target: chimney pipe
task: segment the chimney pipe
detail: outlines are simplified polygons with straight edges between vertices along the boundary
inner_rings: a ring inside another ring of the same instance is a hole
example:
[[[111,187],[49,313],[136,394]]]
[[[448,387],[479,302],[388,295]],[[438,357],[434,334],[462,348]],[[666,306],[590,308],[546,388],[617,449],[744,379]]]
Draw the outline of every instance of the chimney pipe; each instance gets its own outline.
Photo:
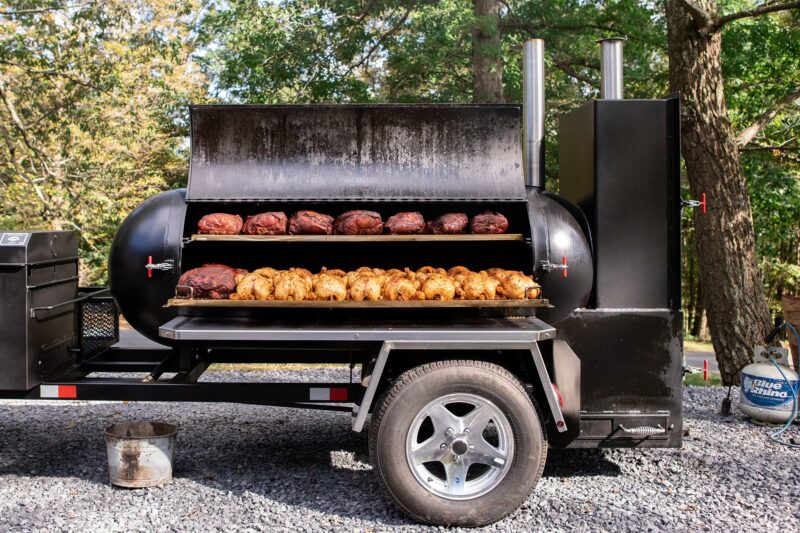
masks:
[[[533,39],[525,42],[523,48],[523,146],[525,182],[527,186],[543,190],[545,185],[544,162],[544,126],[545,112],[544,57],[544,41],[540,39]]]
[[[600,40],[601,50],[601,85],[600,98],[618,100],[624,98],[623,71],[623,47],[624,39],[620,38],[610,38]]]

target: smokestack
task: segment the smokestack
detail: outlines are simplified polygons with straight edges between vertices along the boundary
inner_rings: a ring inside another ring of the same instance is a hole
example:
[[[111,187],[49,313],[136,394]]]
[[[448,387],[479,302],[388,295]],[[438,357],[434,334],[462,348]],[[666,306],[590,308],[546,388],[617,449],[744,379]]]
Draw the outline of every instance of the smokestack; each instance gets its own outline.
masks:
[[[523,146],[525,182],[527,186],[543,190],[545,182],[544,165],[544,126],[545,112],[544,57],[544,42],[541,38],[525,41],[523,49]]]
[[[608,38],[599,41],[601,48],[601,86],[600,99],[624,99],[623,72],[623,47],[624,39],[620,38]]]

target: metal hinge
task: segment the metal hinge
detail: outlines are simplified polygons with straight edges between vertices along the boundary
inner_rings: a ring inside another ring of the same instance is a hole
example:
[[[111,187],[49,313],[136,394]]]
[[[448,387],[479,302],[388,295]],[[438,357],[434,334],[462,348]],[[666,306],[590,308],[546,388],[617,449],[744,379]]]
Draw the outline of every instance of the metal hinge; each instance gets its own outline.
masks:
[[[701,200],[687,199],[681,199],[681,207],[701,208],[701,212],[704,214],[706,213],[707,209],[706,193],[701,193]]]
[[[173,271],[175,265],[174,260],[170,259],[164,261],[160,263],[152,263],[152,256],[148,256],[148,262],[145,266],[147,271],[148,277],[152,277],[152,271],[156,270],[163,271]]]
[[[562,262],[559,264],[550,262],[549,260],[540,260],[539,267],[546,272],[550,272],[555,270],[559,270],[562,272],[562,276],[566,278],[569,266],[568,265],[566,256],[562,256]]]

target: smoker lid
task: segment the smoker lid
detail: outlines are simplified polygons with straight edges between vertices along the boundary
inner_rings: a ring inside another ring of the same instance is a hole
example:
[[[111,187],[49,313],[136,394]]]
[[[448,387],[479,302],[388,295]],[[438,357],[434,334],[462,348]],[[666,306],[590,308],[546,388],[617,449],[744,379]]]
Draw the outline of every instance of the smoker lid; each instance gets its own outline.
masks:
[[[348,105],[195,106],[191,108],[191,156],[187,201],[333,200],[525,200],[520,133],[521,114],[519,105]]]

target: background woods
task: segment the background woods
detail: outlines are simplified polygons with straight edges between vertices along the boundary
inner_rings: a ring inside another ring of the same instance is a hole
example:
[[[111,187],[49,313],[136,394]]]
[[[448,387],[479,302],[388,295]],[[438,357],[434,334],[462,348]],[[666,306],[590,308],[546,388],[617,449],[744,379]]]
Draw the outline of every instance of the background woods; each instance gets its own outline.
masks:
[[[187,172],[186,105],[191,102],[520,102],[520,44],[533,35],[547,40],[548,186],[557,189],[557,117],[598,94],[599,64],[596,39],[625,34],[626,97],[653,97],[682,92],[686,198],[708,193],[710,210],[705,218],[686,209],[684,288],[687,331],[700,337],[712,333],[725,378],[729,380],[757,337],[764,333],[782,294],[800,291],[800,1],[692,0],[399,1],[357,0],[133,0],[0,0],[0,227],[51,227],[81,229],[85,283],[104,282],[106,253],[117,224],[137,203],[157,191],[183,184]]]

